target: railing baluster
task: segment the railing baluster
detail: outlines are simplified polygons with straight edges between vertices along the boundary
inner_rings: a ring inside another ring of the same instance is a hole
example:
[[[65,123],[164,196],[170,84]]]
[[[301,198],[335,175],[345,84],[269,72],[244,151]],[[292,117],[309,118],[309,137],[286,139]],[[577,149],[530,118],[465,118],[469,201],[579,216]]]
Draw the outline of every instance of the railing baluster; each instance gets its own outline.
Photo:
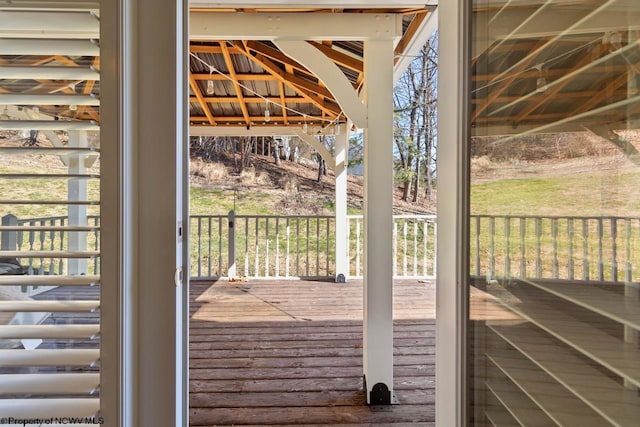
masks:
[[[264,273],[265,277],[269,277],[270,273],[269,257],[269,217],[266,217],[265,231],[265,262]]]
[[[551,222],[551,226],[553,246],[553,251],[552,274],[552,278],[559,278],[559,272],[558,249],[558,222],[557,218],[552,218]]]
[[[244,277],[248,277],[249,275],[249,222],[249,218],[245,216],[245,243],[244,264]]]
[[[489,217],[489,222],[490,244],[490,263],[489,278],[493,278],[495,274],[495,217]]]
[[[319,218],[315,218],[316,222],[316,242],[315,246],[316,250],[316,277],[319,276],[319,272],[320,256],[319,251],[320,253],[320,220]]]
[[[361,231],[360,228],[360,223],[359,219],[356,219],[356,276],[360,278],[360,235]]]
[[[259,270],[260,272],[259,265],[259,217],[255,217],[255,249],[254,270],[254,274],[256,277],[260,275]]]
[[[417,221],[414,220],[413,223],[413,254],[413,277],[417,276],[417,251],[418,253],[417,246],[417,236],[418,232],[417,227]]]
[[[407,254],[408,250],[407,241],[407,221],[405,218],[403,221],[403,272],[403,276],[407,276]]]
[[[582,280],[589,280],[590,270],[589,262],[590,264],[589,255],[589,226],[588,219],[584,218],[582,220],[582,228],[583,250],[583,275]]]
[[[208,236],[207,241],[207,269],[210,278],[212,276],[213,264],[213,253],[212,236],[213,238],[212,229],[212,217],[207,217],[207,232]],[[200,240],[200,236],[198,236],[198,240]],[[201,218],[198,218],[200,223]],[[200,235],[200,229],[199,232]],[[200,265],[200,259],[199,262]]]
[[[393,256],[392,263],[392,268],[393,276],[397,276],[397,258],[398,254],[397,235],[398,235],[397,228],[397,223],[394,218],[393,227],[393,231],[392,252]]]
[[[202,264],[201,245],[202,227],[201,222],[202,224],[202,218],[198,216],[197,221],[197,232],[198,230],[197,237],[197,273],[198,277],[202,277]]]
[[[63,276],[63,272],[64,264],[61,259],[58,265],[58,274]],[[61,232],[61,235],[59,247],[62,252],[64,249],[64,232]],[[94,259],[94,274],[99,274],[98,269],[97,262],[99,258],[97,257],[95,258]],[[99,247],[97,239],[97,237],[94,248],[97,251]],[[61,218],[61,226],[64,226],[65,222],[65,218]]]
[[[50,243],[49,245],[51,251],[55,250],[55,244],[56,232],[54,231],[50,231],[49,234]],[[53,259],[51,259],[50,261],[49,270],[49,274],[54,276],[55,272],[55,264]],[[49,220],[49,225],[54,226],[56,225],[56,220],[51,220],[50,222]]]
[[[510,228],[511,221],[510,217],[505,217],[504,220],[505,245],[505,266],[504,277],[511,277],[511,269],[510,248],[510,240],[511,226]]]
[[[275,226],[276,232],[276,239],[275,246],[276,244],[275,252],[276,250],[275,259],[275,277],[279,277],[280,252],[279,249],[279,217],[276,217],[276,222]]]
[[[286,219],[286,247],[285,268],[285,277],[290,277],[290,220],[288,216]]]
[[[628,217],[624,220],[625,226],[625,281],[628,286],[632,281],[632,273],[631,250],[631,221]]]
[[[480,246],[480,225],[481,217],[476,215],[475,220],[475,252],[476,256],[475,259],[476,267],[475,265],[476,271],[476,276],[480,277],[481,273],[481,269]]]
[[[223,276],[223,270],[224,272],[223,265],[223,259],[222,252],[223,254],[222,237],[222,217],[218,217],[218,276]]]
[[[423,223],[423,263],[422,267],[423,269],[422,274],[425,278],[427,276],[428,268],[428,244],[427,244],[429,236],[429,221],[425,220]]]
[[[573,218],[568,218],[567,221],[568,246],[568,278],[572,281],[574,278],[574,266],[573,251],[574,231],[573,222]]]
[[[542,269],[541,248],[542,224],[542,219],[538,216],[535,220],[536,247],[536,278],[542,278]]]
[[[520,225],[520,278],[526,278],[526,218],[523,217],[519,219]]]
[[[598,218],[597,221],[598,246],[598,280],[603,282],[604,278],[604,271],[603,248],[603,222],[602,218]]]
[[[296,218],[296,276],[300,276],[300,223],[300,217]]]
[[[310,226],[310,217],[307,217],[306,220],[306,276],[309,276],[309,246]]]
[[[610,218],[611,226],[612,253],[611,267],[612,279],[613,282],[618,282],[618,276],[617,253],[617,218]]]
[[[329,276],[330,268],[330,219],[328,216],[326,219],[326,249],[325,253],[326,257],[326,270],[325,272],[327,276]]]
[[[347,241],[346,246],[347,268],[347,277],[351,275],[351,255],[350,257],[351,250],[350,246],[352,234],[351,236],[351,217],[347,217]]]

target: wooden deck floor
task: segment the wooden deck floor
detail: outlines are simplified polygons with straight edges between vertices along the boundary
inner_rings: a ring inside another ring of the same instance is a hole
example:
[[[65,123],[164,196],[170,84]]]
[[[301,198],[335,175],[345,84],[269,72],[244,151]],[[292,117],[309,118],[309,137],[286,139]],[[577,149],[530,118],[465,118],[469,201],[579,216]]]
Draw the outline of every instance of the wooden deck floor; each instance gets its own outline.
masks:
[[[390,407],[376,408],[365,406],[362,384],[362,281],[354,281],[344,284],[302,281],[236,282],[195,282],[191,284],[190,366],[190,426],[259,425],[275,425],[282,426],[305,425],[359,426],[363,425],[418,426],[435,425],[435,287],[432,282],[424,283],[413,281],[396,281],[394,289],[394,389],[400,404]]]

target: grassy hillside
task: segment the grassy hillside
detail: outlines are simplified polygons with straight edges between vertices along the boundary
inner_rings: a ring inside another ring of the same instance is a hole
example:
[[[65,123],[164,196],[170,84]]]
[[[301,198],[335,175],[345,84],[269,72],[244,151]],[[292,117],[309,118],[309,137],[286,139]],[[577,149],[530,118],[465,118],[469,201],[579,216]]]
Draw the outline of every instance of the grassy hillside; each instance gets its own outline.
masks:
[[[476,182],[472,185],[471,196],[472,213],[476,214],[511,215],[533,215],[552,216],[556,215],[577,216],[640,216],[640,198],[637,193],[640,186],[640,169],[632,170],[599,170],[577,173],[569,175],[495,180],[483,182]]]

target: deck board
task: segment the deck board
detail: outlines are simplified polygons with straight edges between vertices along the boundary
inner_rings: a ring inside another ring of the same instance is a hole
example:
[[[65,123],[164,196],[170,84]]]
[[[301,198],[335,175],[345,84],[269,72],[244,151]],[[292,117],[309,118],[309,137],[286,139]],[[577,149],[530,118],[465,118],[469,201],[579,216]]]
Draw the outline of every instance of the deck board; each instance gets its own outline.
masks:
[[[223,282],[194,282],[191,287],[190,362],[190,426],[258,425],[300,426],[327,425],[347,427],[352,425],[427,426],[435,424],[435,288],[433,283],[421,283],[416,281],[397,281],[394,288],[394,391],[401,404],[379,410],[366,406],[362,382],[362,282],[355,281],[345,284],[299,281]]]

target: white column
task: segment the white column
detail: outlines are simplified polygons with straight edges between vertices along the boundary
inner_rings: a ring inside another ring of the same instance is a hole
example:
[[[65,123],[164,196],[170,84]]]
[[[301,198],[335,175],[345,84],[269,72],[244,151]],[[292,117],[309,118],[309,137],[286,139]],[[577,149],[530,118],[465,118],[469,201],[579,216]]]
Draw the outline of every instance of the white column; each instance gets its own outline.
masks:
[[[336,136],[335,143],[335,225],[335,236],[336,282],[341,283],[345,282],[348,278],[349,274],[349,261],[347,257],[348,233],[347,206],[347,172],[349,131],[351,124],[348,120],[339,136]]]
[[[363,349],[367,404],[390,404],[393,391],[393,321],[392,317],[393,299],[392,249],[393,165],[393,99],[393,40],[365,40],[364,49],[364,70],[366,78],[366,97],[368,109],[368,127],[365,132],[364,157],[364,215],[365,237],[364,264],[364,340]]]
[[[187,393],[187,285],[188,271],[179,272],[185,265],[187,222],[185,198],[187,154],[186,110],[187,102],[187,0],[111,0],[101,2],[101,109],[102,163],[105,173],[101,188],[103,229],[102,241],[101,318],[103,322],[101,401],[107,424],[119,427],[186,426],[188,412]]]
[[[468,272],[467,232],[464,227],[468,219],[467,184],[468,169],[466,160],[468,103],[467,66],[469,1],[464,0],[441,1],[439,7],[439,67],[438,144],[437,151],[438,173],[438,200],[437,204],[438,222],[436,294],[436,424],[444,426],[466,426],[466,408],[465,401],[466,385],[465,354],[467,350],[465,345]]]
[[[68,201],[88,201],[87,180],[74,178],[68,181]],[[68,205],[68,226],[87,226],[87,205],[73,205]],[[87,154],[71,154],[66,157],[65,162],[67,165],[69,174],[87,174],[87,169],[86,164]],[[68,235],[68,247],[69,251],[85,251],[87,248],[87,232],[70,232]],[[68,148],[84,148],[88,147],[87,131],[69,131]],[[68,259],[68,274],[73,275],[87,274],[88,259]]]

